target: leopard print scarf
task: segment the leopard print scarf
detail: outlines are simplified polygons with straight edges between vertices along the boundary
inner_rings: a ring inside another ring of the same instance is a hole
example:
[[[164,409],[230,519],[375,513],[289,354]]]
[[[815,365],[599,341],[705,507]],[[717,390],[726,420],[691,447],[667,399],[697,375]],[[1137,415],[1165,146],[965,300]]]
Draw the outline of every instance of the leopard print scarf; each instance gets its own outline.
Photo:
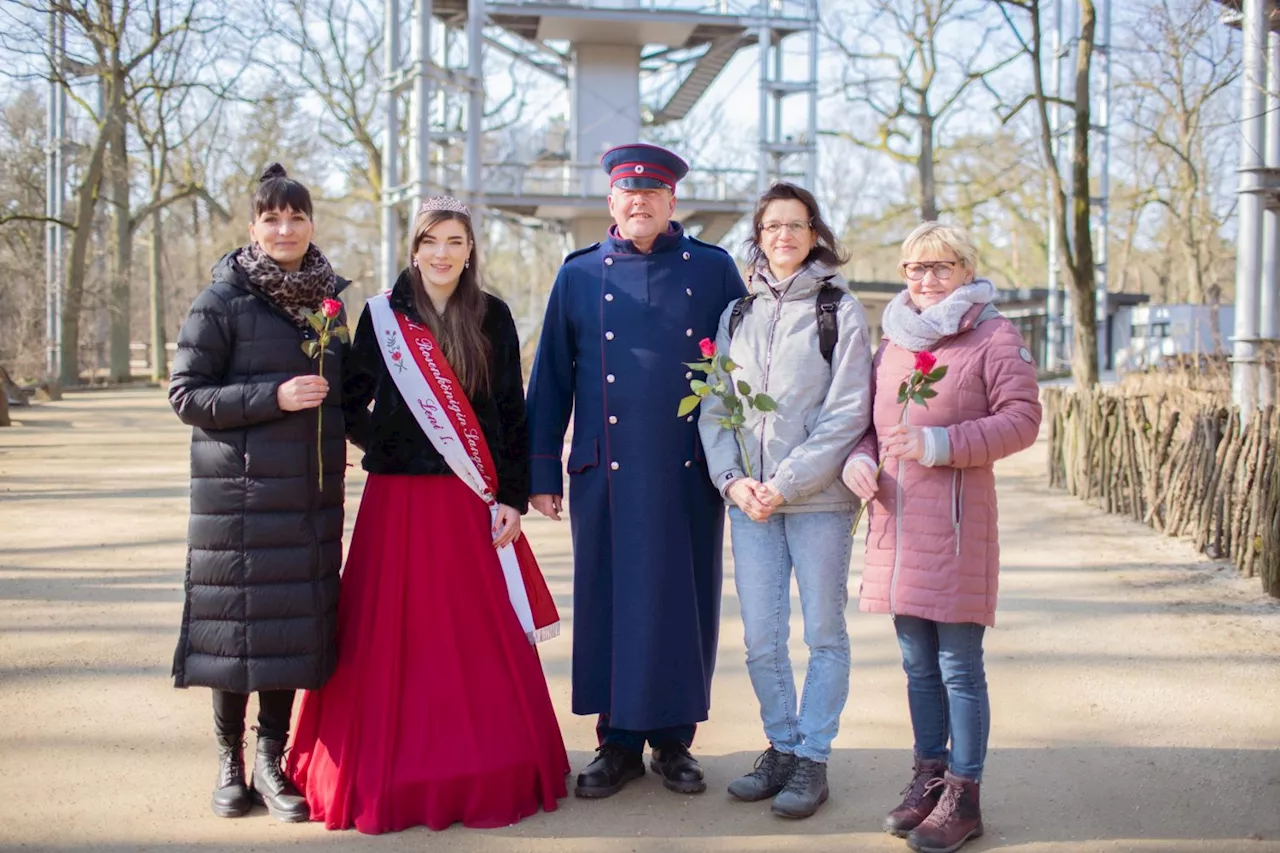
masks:
[[[307,328],[306,311],[319,311],[322,300],[334,297],[336,289],[336,276],[330,264],[321,251],[314,244],[308,247],[298,271],[290,272],[284,270],[262,250],[258,244],[254,243],[241,249],[236,259],[238,264],[248,277],[251,283],[288,314],[299,327]]]

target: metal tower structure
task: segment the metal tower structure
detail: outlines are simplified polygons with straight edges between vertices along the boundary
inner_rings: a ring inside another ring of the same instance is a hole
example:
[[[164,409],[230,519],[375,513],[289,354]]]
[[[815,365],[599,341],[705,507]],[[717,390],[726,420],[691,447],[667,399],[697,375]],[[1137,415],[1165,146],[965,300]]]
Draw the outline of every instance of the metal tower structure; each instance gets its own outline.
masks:
[[[46,286],[46,376],[55,381],[61,374],[62,308],[63,285],[65,272],[65,229],[58,223],[65,220],[66,178],[66,154],[67,98],[65,90],[58,80],[65,67],[66,43],[65,21],[61,12],[55,9],[49,12],[47,46],[51,67],[47,93],[46,156],[46,209],[45,246]]]
[[[1109,182],[1111,84],[1112,0],[1096,0],[1098,18],[1093,51],[1098,71],[1098,86],[1090,86],[1090,97],[1098,96],[1101,100],[1091,112],[1091,132],[1099,145],[1091,153],[1091,163],[1097,163],[1099,178],[1099,194],[1089,199],[1093,210],[1095,287],[1099,370],[1106,369],[1109,352],[1108,305]],[[1070,146],[1063,145],[1076,131],[1073,115],[1065,112],[1061,103],[1074,101],[1076,96],[1074,79],[1080,27],[1079,9],[1076,0],[1054,0],[1054,25],[1051,38],[1050,94],[1059,98],[1049,109],[1054,154],[1060,173],[1070,174]],[[1046,369],[1055,370],[1068,358],[1069,347],[1064,333],[1068,326],[1069,306],[1062,285],[1062,254],[1065,248],[1059,245],[1056,229],[1050,226],[1048,234]],[[1074,201],[1069,178],[1065,183],[1068,211]],[[1051,188],[1046,202],[1049,216],[1053,217],[1054,201]]]
[[[718,242],[750,209],[755,193],[772,179],[783,175],[812,186],[816,177],[817,0],[412,0],[414,19],[411,51],[404,52],[400,0],[386,0],[386,84],[384,88],[382,263],[385,281],[393,275],[402,253],[397,234],[400,208],[427,195],[446,191],[465,199],[476,214],[495,209],[511,215],[563,222],[578,246],[600,239],[609,224],[603,200],[608,191],[607,177],[599,167],[599,156],[611,146],[642,139],[644,126],[658,127],[684,118],[734,57],[753,46],[759,49],[759,157],[753,169],[708,167],[698,152],[682,151],[693,167],[678,191],[680,220],[703,239]],[[515,57],[567,86],[570,109],[566,138],[523,160],[486,160],[483,119],[486,52]],[[402,102],[409,91],[412,141],[407,179],[399,176]],[[800,132],[785,136],[784,107],[796,97],[808,98]],[[656,103],[646,103],[641,92],[641,76],[666,74],[669,83]],[[445,126],[447,114],[464,116],[463,130]],[[801,51],[784,52],[803,36]],[[432,32],[444,34],[438,46],[432,44]]]
[[[1240,119],[1241,138],[1234,335],[1232,341],[1232,396],[1245,421],[1261,406],[1275,405],[1274,355],[1280,338],[1280,34],[1280,21],[1273,0],[1220,0],[1227,9],[1223,20],[1242,30],[1243,70]]]

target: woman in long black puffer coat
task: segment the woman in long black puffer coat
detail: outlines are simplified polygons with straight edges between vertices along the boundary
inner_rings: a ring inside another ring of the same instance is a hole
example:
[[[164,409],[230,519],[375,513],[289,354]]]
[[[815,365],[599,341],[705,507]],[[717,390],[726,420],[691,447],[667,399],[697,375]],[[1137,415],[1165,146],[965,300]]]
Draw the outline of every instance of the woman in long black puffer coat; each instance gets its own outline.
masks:
[[[344,345],[334,336],[325,351],[322,376],[303,346],[319,337],[306,316],[322,310],[346,285],[311,241],[314,228],[310,192],[275,163],[264,172],[252,202],[251,243],[224,256],[215,267],[212,283],[197,297],[181,330],[169,392],[170,402],[183,422],[193,427],[191,455],[191,505],[183,619],[172,671],[176,687],[213,687],[215,730],[220,748],[220,768],[211,808],[221,817],[241,816],[259,801],[279,820],[304,821],[309,817],[306,802],[280,770],[296,690],[322,687],[335,668],[346,445],[340,390]],[[251,786],[244,782],[245,711],[251,691],[259,694],[256,756]]]

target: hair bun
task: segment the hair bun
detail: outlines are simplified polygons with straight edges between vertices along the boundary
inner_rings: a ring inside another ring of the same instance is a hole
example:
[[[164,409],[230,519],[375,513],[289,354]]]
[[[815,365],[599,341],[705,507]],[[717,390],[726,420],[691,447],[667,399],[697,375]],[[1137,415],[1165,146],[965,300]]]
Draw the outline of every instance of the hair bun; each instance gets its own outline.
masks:
[[[284,167],[279,162],[274,162],[267,166],[261,174],[259,181],[263,182],[274,179],[287,177],[287,173]]]

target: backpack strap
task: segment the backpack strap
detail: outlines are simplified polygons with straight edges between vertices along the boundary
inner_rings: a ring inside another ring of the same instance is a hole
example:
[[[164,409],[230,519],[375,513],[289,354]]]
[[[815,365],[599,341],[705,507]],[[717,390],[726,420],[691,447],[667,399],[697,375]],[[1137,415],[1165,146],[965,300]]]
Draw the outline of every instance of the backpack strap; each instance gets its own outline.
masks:
[[[827,363],[831,363],[839,335],[837,320],[837,308],[845,292],[841,288],[828,284],[824,284],[818,294],[815,305],[820,352]]]
[[[755,293],[738,298],[734,303],[731,312],[728,324],[728,330],[729,338],[731,339],[741,324],[745,310],[755,298]]]

